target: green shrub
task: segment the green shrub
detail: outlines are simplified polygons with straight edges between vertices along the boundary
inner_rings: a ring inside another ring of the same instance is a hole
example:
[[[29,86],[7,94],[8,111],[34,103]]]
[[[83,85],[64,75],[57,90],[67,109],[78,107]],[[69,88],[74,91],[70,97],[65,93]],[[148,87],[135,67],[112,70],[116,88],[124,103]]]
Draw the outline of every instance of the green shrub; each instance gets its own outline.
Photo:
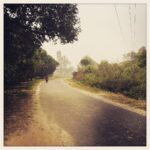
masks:
[[[146,99],[146,50],[145,48],[141,48],[137,53],[133,52],[127,54],[126,56],[126,60],[120,63],[115,63],[113,64],[106,61],[103,61],[99,64],[95,65],[96,63],[91,64],[93,63],[87,64],[86,62],[88,62],[86,57],[86,61],[85,62],[85,58],[83,59],[84,61],[80,61],[83,63],[80,67],[76,73],[76,74],[80,74],[80,78],[78,78],[78,80],[85,84],[90,85],[90,86],[107,90],[118,93],[123,93],[123,94],[133,98],[140,99]],[[88,58],[88,60],[90,60],[91,61],[92,60]],[[94,62],[93,59],[92,62]]]

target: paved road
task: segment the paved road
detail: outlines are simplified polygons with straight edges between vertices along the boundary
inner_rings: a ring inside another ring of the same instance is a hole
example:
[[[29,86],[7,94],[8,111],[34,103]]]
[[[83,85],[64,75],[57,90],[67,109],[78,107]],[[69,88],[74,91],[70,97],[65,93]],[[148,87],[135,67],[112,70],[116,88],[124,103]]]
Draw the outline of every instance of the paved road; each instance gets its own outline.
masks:
[[[70,135],[73,139],[75,146],[146,146],[146,117],[141,116],[133,112],[131,112],[101,101],[101,100],[94,98],[82,93],[74,88],[66,84],[63,80],[59,79],[51,80],[47,83],[43,83],[41,86],[40,97],[40,101],[42,108],[48,119],[54,121]]]

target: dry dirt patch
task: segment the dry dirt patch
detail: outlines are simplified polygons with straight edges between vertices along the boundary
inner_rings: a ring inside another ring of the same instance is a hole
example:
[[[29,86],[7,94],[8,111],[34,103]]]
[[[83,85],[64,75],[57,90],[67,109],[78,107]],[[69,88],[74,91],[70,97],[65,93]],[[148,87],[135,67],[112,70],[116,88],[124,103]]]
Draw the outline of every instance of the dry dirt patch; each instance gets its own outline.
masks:
[[[146,111],[146,101],[144,100],[138,100],[130,98],[119,93],[116,94],[116,93],[105,91],[97,88],[91,87],[87,85],[85,85],[79,82],[72,79],[66,79],[65,81],[69,84],[74,87],[76,87],[83,90],[93,93],[97,95],[105,98],[110,101],[120,104],[123,104],[130,107],[131,108],[138,109],[142,111]]]

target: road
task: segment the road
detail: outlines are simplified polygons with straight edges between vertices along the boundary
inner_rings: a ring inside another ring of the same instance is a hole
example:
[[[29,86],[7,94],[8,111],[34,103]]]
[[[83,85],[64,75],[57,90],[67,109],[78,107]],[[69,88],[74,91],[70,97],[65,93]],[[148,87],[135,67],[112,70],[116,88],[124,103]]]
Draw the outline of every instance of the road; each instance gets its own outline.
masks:
[[[140,115],[135,113],[112,105],[104,102],[99,99],[97,99],[83,93],[67,84],[61,79],[48,80],[50,81],[47,83],[43,83],[40,88],[40,104],[44,113],[49,121],[55,121],[57,124],[59,126],[72,137],[75,146],[146,146],[146,117]]]

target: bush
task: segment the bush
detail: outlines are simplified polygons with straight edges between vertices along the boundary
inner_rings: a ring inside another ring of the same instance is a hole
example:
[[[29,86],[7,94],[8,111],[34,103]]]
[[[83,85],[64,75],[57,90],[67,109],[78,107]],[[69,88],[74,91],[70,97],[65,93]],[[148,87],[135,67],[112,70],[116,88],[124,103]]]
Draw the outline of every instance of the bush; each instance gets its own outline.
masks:
[[[118,92],[133,98],[140,99],[146,99],[146,50],[145,48],[141,48],[137,53],[133,52],[130,53],[126,55],[126,60],[120,63],[118,63],[112,64],[106,61],[102,61],[99,65],[91,64],[84,63],[84,65],[82,64],[76,73],[76,76],[78,76],[78,80],[82,82],[91,86],[107,90],[114,92]],[[86,62],[84,57],[81,62],[83,63],[84,61]]]

